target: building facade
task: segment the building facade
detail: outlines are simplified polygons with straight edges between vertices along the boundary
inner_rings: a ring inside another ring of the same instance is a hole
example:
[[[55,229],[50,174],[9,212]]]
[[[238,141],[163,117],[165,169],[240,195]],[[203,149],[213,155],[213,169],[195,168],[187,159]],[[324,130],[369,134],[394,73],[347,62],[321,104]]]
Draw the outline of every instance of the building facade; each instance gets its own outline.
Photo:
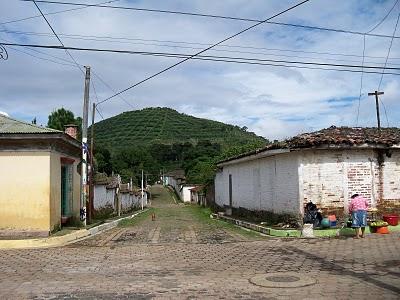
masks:
[[[253,211],[265,211],[280,214],[302,214],[306,203],[311,201],[319,207],[326,214],[332,213],[339,215],[347,214],[351,194],[358,193],[366,197],[372,207],[376,207],[382,212],[400,212],[400,134],[398,129],[384,129],[379,133],[375,128],[340,128],[332,127],[322,131],[301,135],[280,144],[272,145],[254,152],[218,163],[219,169],[215,179],[215,200],[217,205],[221,207],[243,208]]]
[[[0,116],[0,232],[4,234],[16,235],[20,234],[37,235],[48,235],[61,227],[62,222],[71,222],[79,220],[80,206],[80,176],[78,168],[80,161],[81,147],[78,141],[63,132],[26,123],[1,115]]]

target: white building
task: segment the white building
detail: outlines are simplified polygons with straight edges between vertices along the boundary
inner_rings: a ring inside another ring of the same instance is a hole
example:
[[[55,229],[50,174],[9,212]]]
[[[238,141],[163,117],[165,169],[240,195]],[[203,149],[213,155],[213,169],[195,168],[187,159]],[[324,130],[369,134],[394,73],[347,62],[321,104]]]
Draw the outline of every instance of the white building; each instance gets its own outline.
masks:
[[[221,207],[242,208],[253,211],[263,211],[277,213],[303,214],[304,205],[311,200],[326,213],[334,213],[339,216],[347,213],[350,196],[355,193],[361,194],[367,198],[373,207],[377,207],[382,212],[400,212],[400,129],[394,128],[383,128],[380,133],[376,128],[355,128],[341,127],[332,127],[320,131],[297,136],[283,143],[270,145],[262,149],[223,161],[218,164],[219,170],[215,179],[215,203]]]

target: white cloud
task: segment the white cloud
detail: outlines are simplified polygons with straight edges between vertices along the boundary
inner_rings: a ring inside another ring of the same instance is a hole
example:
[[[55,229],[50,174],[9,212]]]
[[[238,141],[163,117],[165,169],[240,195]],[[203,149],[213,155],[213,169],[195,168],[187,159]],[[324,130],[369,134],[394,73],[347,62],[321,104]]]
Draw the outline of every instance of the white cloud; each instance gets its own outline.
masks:
[[[232,64],[200,61],[189,61],[123,94],[124,98],[138,108],[153,106],[167,106],[189,114],[247,127],[252,131],[271,139],[287,137],[298,133],[335,125],[355,125],[357,116],[360,74],[329,71]],[[139,39],[201,43],[213,43],[246,27],[251,23],[233,21],[96,8],[89,8],[47,16],[57,33],[120,37]],[[2,91],[0,108],[17,117],[30,121],[36,116],[40,123],[46,123],[48,114],[54,109],[62,106],[73,111],[77,115],[81,114],[83,94],[83,75],[75,68],[47,62],[7,48],[11,58],[7,61],[0,61],[0,87]],[[220,47],[219,50],[242,51],[242,53],[209,51],[208,55],[240,56],[261,59],[300,60],[335,63],[361,64],[362,36],[299,29],[274,25],[262,25],[226,43],[234,45],[315,52],[308,53],[248,48],[232,48]],[[312,1],[276,19],[276,21],[306,24],[358,31],[366,31],[373,27],[386,13],[393,3],[389,1],[380,2],[372,1],[365,2],[341,0],[333,2]],[[121,90],[174,63],[177,59],[140,56],[122,54],[71,52],[79,63],[88,65],[116,90]],[[190,1],[119,1],[119,5],[199,12],[262,19],[296,3],[292,1]],[[167,52],[194,53],[197,49],[157,46],[171,43],[133,40],[114,43],[101,41],[73,39],[60,35],[65,44],[71,46]],[[400,126],[399,76],[385,75],[382,86],[385,94],[382,98],[385,104],[390,126]],[[373,98],[364,95],[376,89],[381,75],[365,74],[360,108],[359,125],[372,126],[376,123]],[[0,2],[0,22],[39,14],[33,4],[6,0]],[[366,64],[373,65],[383,64],[391,40],[379,38],[366,37],[366,55],[379,58],[365,58]],[[7,24],[0,29],[52,33],[41,17],[25,21]],[[0,32],[0,39],[31,43],[58,44],[53,36],[24,36]],[[117,97],[99,107],[106,117],[132,109]],[[375,32],[383,34],[392,34],[398,8],[389,17]],[[105,99],[113,93],[92,76],[99,99]],[[400,39],[394,39],[390,58],[400,58]],[[39,4],[43,11],[49,12],[70,8],[65,6]],[[41,49],[39,51],[69,60],[63,51]],[[56,59],[22,48],[17,48],[48,59]],[[390,59],[390,63],[400,64],[400,59]],[[205,47],[200,45],[179,44],[188,47]],[[386,119],[382,110],[382,123],[386,126]],[[320,52],[344,54],[332,56]]]

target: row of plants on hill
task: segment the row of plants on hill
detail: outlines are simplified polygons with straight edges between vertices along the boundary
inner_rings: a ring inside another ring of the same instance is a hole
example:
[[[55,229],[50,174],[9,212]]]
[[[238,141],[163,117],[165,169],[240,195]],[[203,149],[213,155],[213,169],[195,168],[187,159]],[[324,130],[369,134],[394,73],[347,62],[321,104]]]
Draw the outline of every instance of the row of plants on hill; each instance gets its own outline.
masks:
[[[239,143],[251,143],[265,140],[251,132],[248,132],[246,127],[241,127],[210,120],[198,118],[181,113],[169,108],[145,108],[147,109],[126,112],[100,122],[96,123],[94,130],[97,143],[113,151],[118,149],[127,148],[140,144],[155,144],[153,143],[168,144],[183,143],[187,141],[195,144],[201,141],[208,141],[226,146],[230,146]]]

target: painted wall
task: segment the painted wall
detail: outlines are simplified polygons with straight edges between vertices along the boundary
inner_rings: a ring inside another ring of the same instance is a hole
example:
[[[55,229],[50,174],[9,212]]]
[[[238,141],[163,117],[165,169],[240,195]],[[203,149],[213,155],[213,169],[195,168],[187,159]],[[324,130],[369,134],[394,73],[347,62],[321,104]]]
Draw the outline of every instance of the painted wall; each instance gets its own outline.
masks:
[[[65,157],[72,158],[57,152],[50,152],[50,208],[51,214],[50,226],[52,230],[59,228],[61,220],[61,160],[60,162],[61,157]],[[74,162],[71,164],[73,193],[72,192],[71,213],[71,217],[75,218],[76,221],[79,220],[80,208],[80,184],[81,177],[77,171],[79,160],[74,158]]]
[[[183,202],[190,202],[191,200],[191,192],[190,190],[196,186],[183,186],[179,193],[180,196]]]
[[[45,231],[50,232],[50,152],[15,152],[1,151],[0,156],[0,229],[22,230]]]
[[[272,156],[250,161],[224,166],[222,171],[217,174],[215,180],[215,198],[216,204],[220,206],[229,205],[229,175],[232,174],[232,206],[237,208],[242,207],[249,210],[264,211],[270,211],[276,213],[297,213],[300,211],[298,174],[298,158],[296,153],[291,153]]]

